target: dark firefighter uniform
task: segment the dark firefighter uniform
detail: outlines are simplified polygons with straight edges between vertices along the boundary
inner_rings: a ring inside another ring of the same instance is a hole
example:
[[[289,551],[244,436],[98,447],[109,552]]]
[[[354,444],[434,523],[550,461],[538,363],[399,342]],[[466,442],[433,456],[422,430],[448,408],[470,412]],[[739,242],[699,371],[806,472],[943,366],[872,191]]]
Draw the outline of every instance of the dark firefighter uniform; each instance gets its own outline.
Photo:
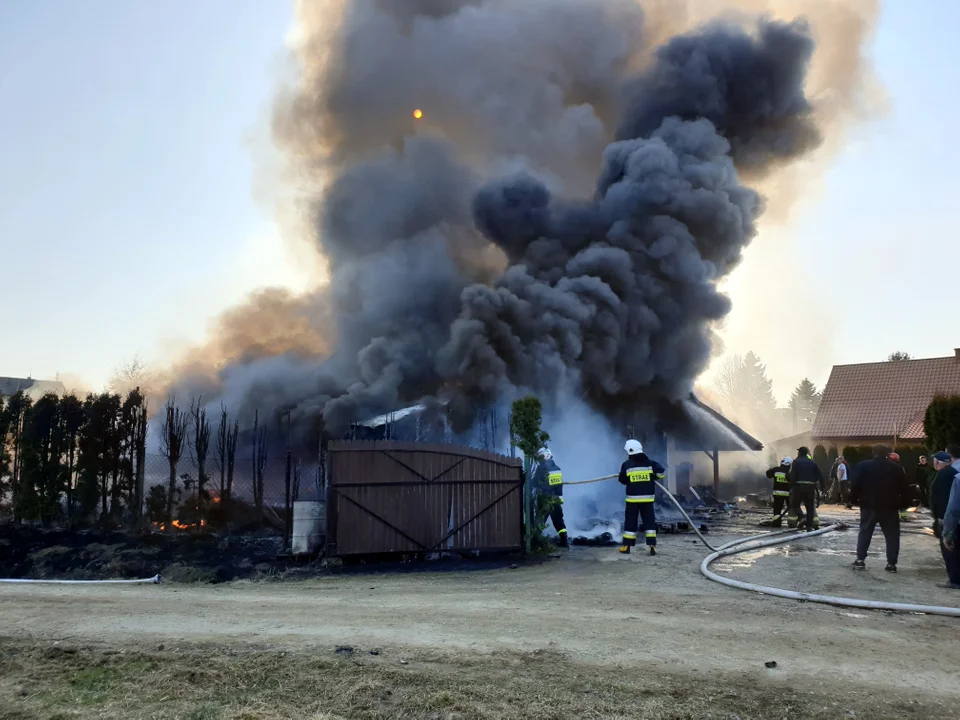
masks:
[[[626,508],[621,552],[628,552],[636,543],[639,520],[642,518],[645,539],[651,555],[656,554],[657,537],[655,507],[655,479],[664,479],[665,469],[657,462],[651,459],[643,452],[631,456],[622,464],[619,475],[619,482],[626,487]]]
[[[819,528],[819,517],[817,511],[817,491],[824,492],[824,480],[822,472],[819,467],[811,458],[806,448],[801,448],[796,459],[792,463],[789,475],[792,488],[792,504],[788,520],[788,527],[796,528],[804,516],[801,510],[801,503],[806,511],[806,527],[808,531]]]
[[[568,544],[566,527],[564,522],[563,507],[563,498],[562,471],[551,456],[541,460],[537,468],[534,479],[534,487],[538,493],[543,493],[551,495],[559,499],[550,512],[549,517],[558,534],[561,547]]]
[[[781,516],[785,508],[789,507],[791,483],[790,482],[790,472],[791,464],[781,463],[778,467],[771,468],[766,471],[766,476],[773,480],[773,487],[772,491],[773,499],[773,512],[775,517],[771,524],[778,527],[782,524],[782,520]]]

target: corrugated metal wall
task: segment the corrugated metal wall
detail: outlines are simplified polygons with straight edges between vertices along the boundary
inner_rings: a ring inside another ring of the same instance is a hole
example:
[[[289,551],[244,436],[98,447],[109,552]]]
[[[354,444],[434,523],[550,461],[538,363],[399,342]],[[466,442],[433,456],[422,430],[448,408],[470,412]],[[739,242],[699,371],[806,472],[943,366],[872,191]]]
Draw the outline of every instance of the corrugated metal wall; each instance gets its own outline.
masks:
[[[519,549],[523,546],[522,485],[522,466],[520,460],[485,451],[450,445],[385,441],[339,441],[330,443],[327,454],[328,502],[328,552],[335,555]]]

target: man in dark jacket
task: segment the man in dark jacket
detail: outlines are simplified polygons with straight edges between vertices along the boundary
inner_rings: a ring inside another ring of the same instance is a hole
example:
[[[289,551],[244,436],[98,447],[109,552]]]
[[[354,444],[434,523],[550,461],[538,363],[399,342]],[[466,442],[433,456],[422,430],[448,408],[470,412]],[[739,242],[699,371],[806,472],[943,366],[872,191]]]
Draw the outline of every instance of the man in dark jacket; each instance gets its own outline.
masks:
[[[782,516],[785,508],[789,508],[790,496],[790,483],[789,476],[792,459],[788,457],[783,457],[778,467],[767,469],[766,476],[773,481],[772,494],[774,519],[768,524],[779,528],[782,524]]]
[[[874,445],[872,459],[859,463],[854,470],[851,491],[851,501],[861,507],[861,517],[857,548],[857,558],[852,567],[859,570],[865,569],[865,562],[875,528],[878,523],[884,535],[887,559],[886,571],[896,573],[900,544],[900,526],[899,511],[906,507],[908,492],[906,476],[901,467],[889,458],[889,449],[883,445]]]
[[[921,502],[925,504],[928,501],[931,483],[937,471],[930,463],[926,455],[921,455],[915,469],[914,482],[919,488],[921,496]]]
[[[819,529],[819,519],[816,508],[817,504],[817,492],[825,492],[823,475],[818,465],[812,459],[808,449],[804,446],[799,448],[797,458],[792,462],[789,477],[792,489],[792,504],[787,526],[792,528],[797,527],[803,519],[800,507],[802,503],[806,511],[806,530]]]
[[[943,522],[952,487],[958,472],[951,464],[952,458],[948,452],[938,452],[933,457],[936,473],[930,486],[929,499],[929,505],[934,521],[934,534],[938,538],[948,577],[948,582],[937,586],[952,589],[960,589],[960,554],[955,550],[949,550],[945,545],[943,539]]]
[[[549,516],[559,537],[559,546],[564,547],[568,546],[567,530],[565,525],[563,511],[563,498],[562,471],[554,460],[551,452],[545,448],[541,448],[538,453],[539,463],[535,473],[533,486],[537,493],[556,497],[549,512]]]
[[[651,556],[656,555],[657,526],[655,512],[655,479],[663,479],[666,471],[661,464],[649,458],[643,451],[642,443],[632,439],[627,441],[624,448],[629,458],[622,464],[619,475],[619,482],[626,487],[626,508],[622,544],[618,552],[627,555],[635,544],[639,520],[642,518],[646,542]]]

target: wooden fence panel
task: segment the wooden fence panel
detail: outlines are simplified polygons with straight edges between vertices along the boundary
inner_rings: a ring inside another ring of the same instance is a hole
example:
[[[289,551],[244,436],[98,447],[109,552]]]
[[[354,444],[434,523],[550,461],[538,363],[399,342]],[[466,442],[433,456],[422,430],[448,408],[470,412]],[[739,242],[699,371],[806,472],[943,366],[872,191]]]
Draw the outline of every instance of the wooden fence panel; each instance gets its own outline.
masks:
[[[390,553],[419,553],[479,550],[515,550],[523,547],[522,468],[520,460],[485,451],[449,445],[384,441],[342,441],[330,443],[327,454],[329,491],[328,514],[328,553],[339,556]]]

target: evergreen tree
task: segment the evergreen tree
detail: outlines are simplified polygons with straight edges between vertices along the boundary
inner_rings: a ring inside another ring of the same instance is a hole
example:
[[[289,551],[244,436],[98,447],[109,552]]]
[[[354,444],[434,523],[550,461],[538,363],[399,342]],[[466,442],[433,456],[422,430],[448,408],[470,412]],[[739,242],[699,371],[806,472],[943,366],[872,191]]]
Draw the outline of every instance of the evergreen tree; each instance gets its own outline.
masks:
[[[64,478],[63,483],[66,494],[66,512],[71,525],[74,517],[77,460],[79,437],[85,421],[85,411],[83,402],[74,395],[67,395],[60,400],[60,411],[63,424],[64,456]]]
[[[23,519],[20,510],[22,504],[20,500],[21,490],[20,480],[22,467],[23,433],[24,423],[32,405],[32,401],[22,390],[7,399],[5,413],[8,436],[7,454],[8,460],[8,479],[7,484],[15,522],[19,523]]]
[[[924,428],[930,446],[935,450],[942,450],[947,444],[960,442],[960,395],[952,396],[937,396],[932,400],[925,413]]]
[[[4,398],[0,395],[0,498],[4,497],[8,490],[8,481],[10,469],[10,458],[8,450],[8,439],[10,423]]]
[[[50,525],[59,515],[63,487],[62,456],[64,447],[63,424],[60,409],[60,399],[56,394],[48,393],[39,399],[24,416],[21,449],[21,472],[17,505],[17,510],[21,517],[31,520],[40,520],[46,526]]]
[[[793,391],[788,405],[794,418],[794,430],[797,432],[808,429],[812,426],[823,395],[809,379],[804,378]]]

